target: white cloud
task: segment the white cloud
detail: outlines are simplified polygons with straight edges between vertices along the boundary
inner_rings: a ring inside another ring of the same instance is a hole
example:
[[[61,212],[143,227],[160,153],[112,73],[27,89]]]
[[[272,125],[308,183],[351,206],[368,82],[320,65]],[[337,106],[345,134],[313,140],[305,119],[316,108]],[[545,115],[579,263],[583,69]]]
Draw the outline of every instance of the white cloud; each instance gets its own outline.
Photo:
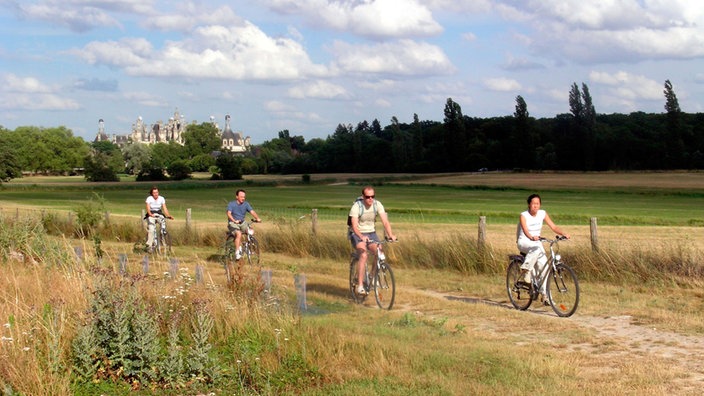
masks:
[[[484,86],[488,89],[493,91],[506,92],[514,92],[520,90],[522,87],[520,83],[515,80],[506,78],[490,78],[484,81]]]
[[[347,90],[342,86],[325,81],[318,81],[310,83],[303,84],[290,88],[288,91],[288,96],[297,99],[313,98],[318,99],[328,99],[345,98],[349,96]]]
[[[134,91],[132,92],[125,92],[123,96],[126,99],[131,103],[135,103],[142,106],[155,107],[163,107],[168,105],[168,101],[163,98],[147,92]]]
[[[84,2],[53,0],[49,0],[28,4],[17,4],[16,11],[24,18],[32,20],[41,20],[49,23],[53,25],[63,26],[77,32],[83,32],[98,27],[118,27],[122,25],[119,22],[102,8],[100,4],[91,5]]]
[[[531,48],[535,54],[569,59],[583,63],[634,61],[646,59],[686,59],[704,56],[704,7],[687,0],[663,1],[616,0],[592,2],[580,0],[529,0],[531,1],[507,3],[516,9],[516,15],[522,15],[526,30],[530,29]]]
[[[468,33],[463,33],[461,36],[464,41],[473,42],[477,41],[477,37],[474,33],[470,32],[466,32]]]
[[[433,75],[444,75],[452,73],[456,70],[441,48],[430,44],[407,39],[372,45],[355,45],[339,41],[335,42],[332,50],[336,57],[335,66],[344,72],[353,73],[368,73],[410,76]]]
[[[283,14],[298,14],[311,24],[368,37],[384,38],[437,35],[443,31],[442,26],[434,20],[430,11],[427,7],[416,0],[376,0],[354,1],[314,0],[269,0],[269,4],[272,9]]]
[[[157,50],[145,39],[141,38],[102,42],[91,42],[82,49],[73,52],[90,63],[121,67],[128,75],[139,76],[233,79],[277,80],[294,79],[312,76],[325,76],[328,72],[325,66],[314,64],[309,58],[303,47],[296,41],[285,38],[271,38],[251,23],[245,22],[239,25],[226,27],[214,25],[196,28],[192,35],[182,41],[174,41],[166,42],[163,48]]]
[[[641,75],[635,75],[627,72],[621,71],[614,73],[592,71],[589,76],[591,81],[607,86],[611,95],[627,100],[631,102],[638,99],[653,100],[659,100],[663,99],[664,82],[658,82]]]
[[[244,23],[243,19],[236,15],[230,7],[226,6],[222,6],[214,10],[209,10],[198,7],[193,3],[186,2],[184,3],[177,3],[174,10],[169,13],[158,13],[147,18],[141,23],[145,27],[165,31],[178,31],[187,32],[198,26],[205,25],[221,25],[225,26],[235,24],[240,24]]]
[[[14,74],[5,74],[0,77],[0,109],[33,110],[75,110],[81,107],[77,102],[72,99],[58,95],[61,91],[60,87],[55,87],[42,83],[39,79],[32,77],[21,77]]]

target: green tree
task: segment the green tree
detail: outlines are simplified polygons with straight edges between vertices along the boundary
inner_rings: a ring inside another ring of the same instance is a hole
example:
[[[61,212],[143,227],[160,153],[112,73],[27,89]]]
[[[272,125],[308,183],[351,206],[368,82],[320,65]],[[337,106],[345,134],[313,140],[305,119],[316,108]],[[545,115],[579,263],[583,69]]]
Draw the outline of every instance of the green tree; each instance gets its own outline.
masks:
[[[582,96],[579,89],[578,85],[575,83],[573,83],[570,90],[569,95],[569,101],[570,111],[575,119],[579,122],[581,122],[584,112],[584,105],[582,101]]]
[[[93,153],[93,158],[98,153],[102,154],[98,160],[102,162],[104,161],[106,166],[109,166],[115,174],[119,173],[124,171],[125,165],[121,150],[117,145],[109,141],[100,141],[98,142],[93,142],[91,145]]]
[[[666,133],[664,137],[664,141],[667,166],[671,168],[681,168],[684,164],[683,154],[688,150],[684,144],[681,121],[682,117],[682,112],[671,82],[669,79],[665,81],[664,87],[666,118]]]
[[[446,159],[448,162],[449,170],[457,171],[462,170],[468,152],[469,144],[465,126],[461,106],[448,97],[444,110],[444,124],[445,130],[444,141],[447,155]]]
[[[181,159],[189,159],[204,154],[209,154],[222,148],[222,143],[219,131],[215,126],[215,125],[209,122],[205,122],[198,125],[194,124],[188,125],[183,135],[185,156]]]
[[[192,158],[187,162],[192,171],[199,172],[204,172],[209,170],[211,166],[215,166],[215,158],[210,154],[202,154]]]
[[[191,177],[191,169],[184,160],[179,160],[172,163],[167,169],[169,175],[172,180],[183,180]]]
[[[164,169],[171,165],[174,162],[180,160],[188,159],[187,153],[184,147],[174,141],[170,141],[168,144],[162,142],[151,145],[151,157],[150,168],[160,168]]]
[[[221,179],[226,180],[237,180],[242,179],[242,165],[241,167],[242,158],[231,153],[221,153],[216,160],[216,165],[219,169],[219,175]]]
[[[6,182],[12,179],[21,177],[21,172],[22,170],[19,164],[19,160],[8,143],[5,134],[0,127],[0,182]]]
[[[109,182],[119,181],[117,173],[110,164],[111,160],[111,156],[107,153],[95,149],[84,159],[85,179],[90,182],[111,181]]]
[[[151,151],[148,145],[137,142],[131,143],[123,147],[122,153],[125,164],[125,169],[127,173],[135,175],[140,173],[144,168],[148,166],[151,160]]]

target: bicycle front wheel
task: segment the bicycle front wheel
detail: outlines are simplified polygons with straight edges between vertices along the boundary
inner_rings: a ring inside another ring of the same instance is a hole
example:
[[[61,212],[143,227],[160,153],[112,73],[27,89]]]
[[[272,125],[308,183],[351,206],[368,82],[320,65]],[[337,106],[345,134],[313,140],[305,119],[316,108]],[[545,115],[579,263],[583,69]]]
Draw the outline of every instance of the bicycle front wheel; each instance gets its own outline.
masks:
[[[579,284],[575,273],[570,267],[563,263],[556,265],[555,270],[549,275],[547,285],[546,291],[551,307],[556,314],[561,317],[569,317],[576,311],[579,301]]]
[[[506,276],[506,288],[508,295],[510,301],[515,308],[521,310],[526,310],[532,304],[532,285],[524,283],[521,274],[521,263],[516,260],[512,260],[509,264]]]
[[[166,231],[165,231],[159,235],[158,250],[159,254],[170,254],[171,252],[172,244],[172,240],[170,234]]]
[[[395,296],[395,279],[391,268],[387,263],[382,262],[378,270],[373,278],[374,291],[377,304],[380,308],[390,310],[394,304]]]
[[[247,259],[249,264],[259,265],[260,261],[260,247],[256,237],[250,236],[245,248],[245,254],[247,255]]]

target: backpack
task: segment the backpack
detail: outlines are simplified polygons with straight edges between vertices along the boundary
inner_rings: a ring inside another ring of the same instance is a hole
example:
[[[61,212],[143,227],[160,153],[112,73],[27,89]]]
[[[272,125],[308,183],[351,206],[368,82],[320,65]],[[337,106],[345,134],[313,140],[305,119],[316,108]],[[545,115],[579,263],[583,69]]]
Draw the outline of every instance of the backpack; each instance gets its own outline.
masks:
[[[365,207],[363,203],[363,198],[364,197],[360,196],[354,201],[354,204],[358,204],[360,209],[359,212],[360,219],[364,211]],[[374,200],[373,204],[373,208],[376,219],[377,211],[376,200]],[[350,227],[352,226],[351,221],[351,216],[348,215],[347,222],[347,226]]]

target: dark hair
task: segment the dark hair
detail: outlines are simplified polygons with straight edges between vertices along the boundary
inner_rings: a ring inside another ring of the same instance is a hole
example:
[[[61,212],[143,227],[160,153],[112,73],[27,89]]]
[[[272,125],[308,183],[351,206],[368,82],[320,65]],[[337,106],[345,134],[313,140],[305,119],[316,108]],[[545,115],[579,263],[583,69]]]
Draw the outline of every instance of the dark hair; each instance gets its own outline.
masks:
[[[527,198],[527,202],[530,206],[532,199],[537,198],[538,198],[541,203],[543,203],[542,202],[541,198],[539,194],[532,194]]]
[[[244,189],[237,189],[235,195],[236,196],[238,196],[240,192],[246,193]]]
[[[154,190],[158,190],[158,187],[156,186],[152,186],[149,192],[149,196],[150,195],[152,194]]]

